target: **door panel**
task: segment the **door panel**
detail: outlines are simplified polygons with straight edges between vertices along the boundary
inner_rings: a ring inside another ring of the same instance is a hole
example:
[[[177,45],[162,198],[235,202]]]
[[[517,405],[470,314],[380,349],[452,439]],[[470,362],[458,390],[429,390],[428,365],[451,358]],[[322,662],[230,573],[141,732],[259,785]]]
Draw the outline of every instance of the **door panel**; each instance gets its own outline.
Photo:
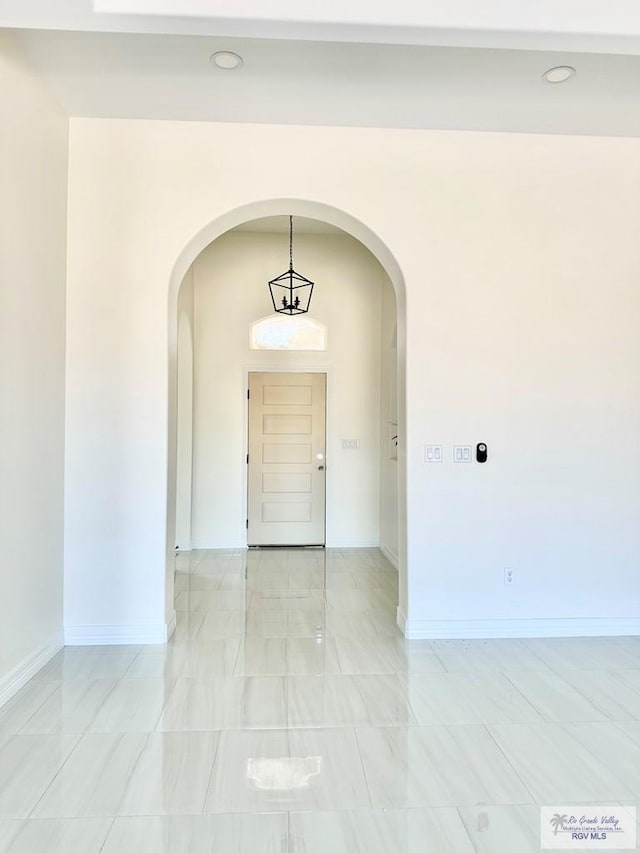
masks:
[[[312,460],[312,446],[310,443],[302,444],[274,444],[265,442],[263,445],[263,463],[306,463],[310,464]]]
[[[265,414],[263,417],[263,435],[302,435],[309,436],[312,432],[312,419],[310,415],[300,414],[298,415],[286,413],[281,414]]]
[[[326,375],[317,373],[249,373],[248,534],[248,545],[323,545],[325,541],[325,458]]]

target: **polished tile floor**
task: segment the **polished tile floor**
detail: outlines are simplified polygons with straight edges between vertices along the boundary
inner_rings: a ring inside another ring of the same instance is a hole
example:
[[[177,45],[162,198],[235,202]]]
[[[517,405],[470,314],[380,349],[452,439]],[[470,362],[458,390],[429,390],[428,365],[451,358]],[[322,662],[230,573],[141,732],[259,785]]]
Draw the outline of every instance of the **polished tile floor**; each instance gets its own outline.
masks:
[[[377,550],[268,551],[194,552],[177,557],[176,592],[177,632],[167,647],[94,647],[65,649],[0,712],[0,851],[14,853],[212,853],[539,853],[539,805],[592,803],[636,805],[640,797],[640,638],[404,642],[395,625],[397,575]]]

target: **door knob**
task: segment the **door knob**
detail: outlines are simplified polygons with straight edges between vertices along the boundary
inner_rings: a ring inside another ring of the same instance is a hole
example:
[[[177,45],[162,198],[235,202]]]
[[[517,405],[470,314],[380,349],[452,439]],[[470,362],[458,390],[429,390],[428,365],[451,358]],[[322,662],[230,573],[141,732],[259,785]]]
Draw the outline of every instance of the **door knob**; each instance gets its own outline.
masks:
[[[318,470],[320,471],[324,470],[324,465],[320,465],[319,467],[318,465]]]

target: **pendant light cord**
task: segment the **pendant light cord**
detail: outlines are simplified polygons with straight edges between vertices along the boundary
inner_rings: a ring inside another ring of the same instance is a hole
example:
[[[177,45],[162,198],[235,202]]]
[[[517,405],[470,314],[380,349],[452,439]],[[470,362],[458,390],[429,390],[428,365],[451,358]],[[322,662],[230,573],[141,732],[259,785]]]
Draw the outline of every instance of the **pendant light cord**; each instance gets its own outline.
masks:
[[[290,270],[293,270],[293,256],[292,252],[293,252],[292,248],[293,244],[293,218],[290,214],[289,220],[290,218],[290,238],[289,242],[290,246],[289,245],[290,251]]]

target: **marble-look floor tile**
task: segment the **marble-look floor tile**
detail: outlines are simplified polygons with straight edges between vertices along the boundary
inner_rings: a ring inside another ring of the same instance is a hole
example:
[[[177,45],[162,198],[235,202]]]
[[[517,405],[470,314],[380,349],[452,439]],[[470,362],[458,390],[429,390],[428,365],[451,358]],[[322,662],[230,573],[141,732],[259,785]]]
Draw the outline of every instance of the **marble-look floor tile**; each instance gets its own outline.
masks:
[[[606,714],[588,700],[584,694],[572,686],[558,674],[548,670],[537,672],[509,672],[508,677],[515,686],[539,713],[548,721],[592,721],[607,720]]]
[[[625,670],[600,671],[582,670],[571,670],[557,671],[560,676],[612,720],[640,720],[640,690],[633,689],[621,675]]]
[[[615,677],[619,679],[626,684],[638,692],[640,692],[640,668],[631,670],[621,669],[615,670]]]
[[[201,626],[195,638],[200,642],[209,642],[221,639],[238,638],[244,637],[246,620],[244,611],[233,611],[217,610],[211,609],[203,612],[204,616]]]
[[[35,679],[64,680],[91,680],[104,678],[112,680],[121,678],[126,672],[136,658],[137,653],[112,651],[105,653],[95,653],[69,654],[65,649],[36,674]]]
[[[178,607],[176,632],[166,647],[71,647],[63,650],[0,713],[0,817],[0,853],[94,853],[105,843],[106,853],[140,851],[315,853],[319,850],[414,853],[471,853],[470,838],[478,853],[538,853],[538,802],[638,803],[640,754],[640,637],[539,640],[404,640],[396,625],[398,576],[377,549],[280,550],[227,552],[205,550],[178,555],[174,589]],[[452,806],[462,809],[463,824]]]
[[[16,734],[26,725],[31,718],[42,706],[46,701],[59,687],[60,683],[52,680],[44,680],[32,679],[8,702],[0,710],[0,737],[3,741],[7,739],[7,735]]]
[[[188,590],[190,587],[190,575],[186,573],[182,572],[176,572],[174,576],[174,594],[184,591]]]
[[[336,674],[341,672],[335,641],[331,638],[323,638],[319,637],[314,639],[310,638],[286,639],[286,647],[287,675],[313,675]]]
[[[249,584],[253,584],[253,597],[257,599],[263,595],[267,597],[278,595],[291,602],[301,601],[304,607],[305,599],[310,598],[326,603],[325,596],[325,570],[317,563],[308,562],[295,565],[291,563],[281,568],[265,570],[261,568],[254,573],[248,572],[247,580]]]
[[[264,732],[222,732],[205,808],[206,812],[255,812],[317,809],[343,809],[368,807],[370,803],[354,732],[349,729],[303,730]]]
[[[171,643],[165,647],[150,647],[142,652],[126,674],[125,679],[134,678],[218,677],[226,677],[233,674],[240,647],[240,641],[236,639],[221,639],[208,642],[195,641],[190,643],[182,642]]]
[[[353,613],[334,610],[326,612],[326,630],[327,636],[358,641],[368,637],[378,637],[380,632],[378,624],[368,612],[362,611]]]
[[[97,655],[101,656],[110,655],[114,657],[125,658],[129,658],[138,654],[146,646],[139,644],[116,644],[112,645],[79,645],[65,646],[58,654],[66,660],[71,660],[75,658],[83,658],[89,655]]]
[[[437,656],[428,652],[422,656],[418,663],[415,647],[412,651],[410,646],[401,638],[391,637],[377,637],[358,640],[336,639],[336,645],[340,666],[343,673],[348,674],[389,674],[405,672],[410,666],[413,657],[413,663],[422,667],[421,671],[442,672],[443,668]]]
[[[117,814],[126,815],[197,814],[202,813],[210,776],[218,744],[218,732],[162,732],[149,735],[128,784]]]
[[[524,644],[551,668],[555,670],[578,669],[585,669],[594,670],[635,668],[638,664],[638,660],[613,638],[605,637],[601,638],[567,638],[535,639],[523,640]]]
[[[201,605],[205,595],[205,591],[200,589],[196,590],[187,589],[182,591],[176,591],[174,606],[176,612],[200,612],[207,609]]]
[[[618,726],[637,746],[640,746],[640,722],[636,721],[619,723]]]
[[[10,853],[10,847],[15,837],[22,827],[25,821],[16,819],[0,819],[0,853]]]
[[[392,807],[472,805],[481,802],[500,804],[523,803],[531,802],[531,796],[484,726],[440,726],[397,728],[363,728],[356,731],[373,807]]]
[[[235,673],[237,675],[298,675],[311,674],[315,675],[339,673],[340,668],[334,639],[325,637],[311,638],[266,639],[247,637],[239,653]]]
[[[173,686],[173,680],[160,678],[135,679],[131,678],[120,680],[109,694],[91,722],[88,730],[92,732],[119,732],[152,731],[156,726]]]
[[[356,584],[355,579],[352,573],[347,571],[338,571],[338,572],[329,570],[326,575],[326,590],[335,590],[356,589]]]
[[[83,736],[74,751],[55,777],[31,815],[36,818],[113,816],[121,813],[121,806],[126,790],[149,736],[143,733],[127,733],[123,734],[88,734]]]
[[[115,815],[201,813],[218,742],[218,733],[163,733],[92,734],[84,736],[73,754],[58,774],[33,812],[33,817],[82,817]]]
[[[244,614],[246,608],[248,596],[244,589],[238,589],[234,590],[228,589],[220,589],[213,592],[207,592],[204,604],[207,610],[222,611],[228,612],[239,611]]]
[[[207,556],[199,560],[196,566],[192,569],[193,573],[200,574],[229,574],[234,573],[244,575],[247,564],[247,555],[243,553],[241,554],[227,554]]]
[[[354,553],[354,549],[344,549],[343,553],[339,554],[327,554],[326,559],[327,571],[344,571],[348,572],[360,570],[374,569],[379,567],[375,557],[370,554],[358,554]]]
[[[189,591],[204,591],[213,592],[218,590],[221,586],[223,578],[228,577],[233,577],[242,583],[235,589],[244,589],[244,578],[240,575],[233,575],[215,574],[211,575],[194,573],[187,576],[187,583],[180,591],[188,592]]]
[[[393,635],[397,641],[403,644],[406,661],[404,672],[419,674],[442,673],[446,671],[437,654],[436,655],[429,641],[425,640],[405,640],[396,625],[395,631]]]
[[[263,610],[251,612],[247,617],[245,628],[245,636],[250,637],[267,639],[274,638],[313,638],[325,636],[326,632],[324,612],[320,611]]]
[[[394,675],[362,676],[333,675],[329,676],[300,676],[287,679],[288,706],[289,710],[288,723],[290,728],[311,727],[370,726],[396,726],[415,725],[415,720],[398,676]]]
[[[204,612],[194,613],[182,611],[176,613],[176,626],[173,634],[170,640],[171,643],[195,640],[201,628],[206,615]]]
[[[291,786],[307,784],[306,766],[293,767],[290,758],[287,731],[223,731],[219,736],[219,741],[204,812],[216,813],[287,811],[294,798],[296,788],[291,795]]]
[[[196,551],[181,551],[176,554],[175,561],[176,571],[188,571],[200,561],[203,557]]]
[[[504,674],[496,673],[486,673],[481,675],[470,673],[448,673],[420,674],[413,673],[400,677],[417,721],[419,725],[484,723],[539,722],[542,718]]]
[[[488,806],[484,805],[463,808],[459,810],[463,821],[477,853],[540,853],[540,805],[530,805]]]
[[[309,610],[316,611],[325,609],[325,594],[323,590],[287,590],[279,590],[253,591],[250,596],[248,606],[249,612],[259,610],[294,610],[298,611]]]
[[[67,760],[78,741],[78,737],[73,735],[18,735],[11,738],[0,750],[0,818],[16,818],[27,817]]]
[[[285,678],[279,677],[233,677],[226,679],[179,679],[169,697],[157,727],[160,730],[172,731],[241,729],[258,728],[287,728],[287,708]]]
[[[229,573],[231,574],[224,574],[220,576],[218,589],[221,591],[228,591],[235,590],[246,591],[246,578],[242,575]],[[194,577],[207,577],[197,575]]]
[[[359,589],[357,588],[352,590],[348,589],[327,589],[326,594],[326,599],[328,608],[333,610],[355,612],[388,606],[392,603],[384,590],[376,589]]]
[[[289,853],[397,853],[474,853],[474,849],[458,813],[455,808],[423,809],[418,808],[402,810],[378,810],[290,813],[290,842]]]
[[[112,823],[112,818],[95,818],[67,820],[63,819],[15,821],[11,828],[12,836],[5,844],[2,839],[2,827],[0,823],[0,853],[100,853]]]
[[[585,751],[589,751],[599,763],[601,771],[608,771],[629,790],[634,798],[640,797],[640,723],[589,723],[565,724],[564,729]],[[638,735],[638,741],[634,740],[633,732]],[[611,799],[621,798],[612,794]]]
[[[351,575],[354,580],[356,589],[376,589],[385,590],[391,593],[397,594],[397,575],[390,575],[386,572],[377,569],[375,570],[363,569],[351,571]]]
[[[629,654],[639,662],[635,665],[640,666],[640,636],[636,635],[637,636],[620,636],[611,638],[615,645],[622,647]]]
[[[235,675],[240,676],[250,676],[260,675],[264,676],[277,675],[282,676],[287,674],[287,655],[286,638],[263,638],[247,637],[241,645],[236,664]]]
[[[618,775],[615,767],[609,762],[600,760],[588,749],[577,735],[578,724],[543,723],[539,724],[519,724],[490,726],[490,731],[503,752],[538,803],[599,802],[633,798],[633,793]],[[606,723],[612,727],[616,724]]]
[[[409,646],[414,642],[419,644],[421,641],[407,641],[400,631],[397,622],[397,618],[396,607],[392,608],[373,608],[367,611],[367,615],[375,624],[378,634],[385,637],[391,636],[402,639]]]
[[[103,679],[88,681],[71,680],[59,683],[53,682],[42,682],[55,685],[56,688],[32,716],[21,730],[22,734],[84,733],[92,723],[108,696],[120,682]]]
[[[432,641],[432,647],[442,663],[445,670],[451,672],[511,672],[548,670],[548,665],[519,641],[507,640],[485,640],[483,641]]]
[[[138,853],[142,850],[157,853],[287,853],[288,822],[286,814],[247,814],[116,818],[102,853]]]

